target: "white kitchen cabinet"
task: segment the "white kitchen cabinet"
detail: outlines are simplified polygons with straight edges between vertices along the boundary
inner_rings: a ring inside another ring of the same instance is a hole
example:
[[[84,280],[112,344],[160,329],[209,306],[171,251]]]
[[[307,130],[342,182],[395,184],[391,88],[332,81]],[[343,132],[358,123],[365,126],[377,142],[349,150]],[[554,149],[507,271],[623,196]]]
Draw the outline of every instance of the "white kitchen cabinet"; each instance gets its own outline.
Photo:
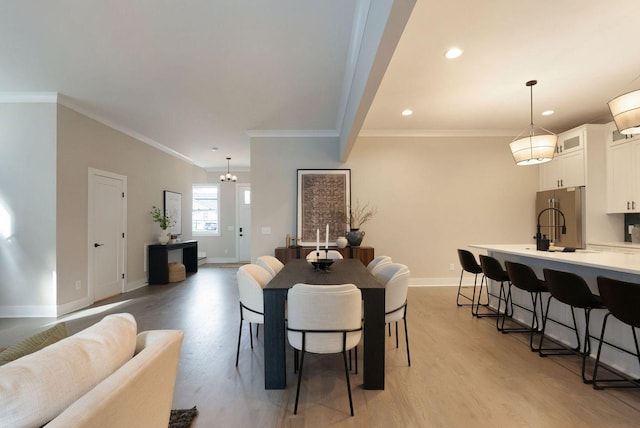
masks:
[[[558,135],[558,141],[555,155],[553,160],[540,165],[540,190],[549,190],[559,188],[581,186],[586,184],[585,175],[585,136],[586,128],[582,126]]]
[[[635,213],[640,212],[640,140],[636,139],[629,140],[610,141],[607,148],[607,213]]]

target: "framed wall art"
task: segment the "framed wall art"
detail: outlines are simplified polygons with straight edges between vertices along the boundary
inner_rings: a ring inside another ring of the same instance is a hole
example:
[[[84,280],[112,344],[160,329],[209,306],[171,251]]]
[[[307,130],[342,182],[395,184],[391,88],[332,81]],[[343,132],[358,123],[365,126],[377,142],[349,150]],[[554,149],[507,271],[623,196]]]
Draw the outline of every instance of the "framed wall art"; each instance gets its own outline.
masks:
[[[305,246],[315,246],[319,232],[320,245],[323,249],[327,240],[330,246],[335,246],[337,237],[344,236],[348,228],[346,213],[351,201],[350,191],[351,187],[350,177],[351,169],[297,169],[297,233],[298,245]],[[328,236],[326,235],[327,225],[329,230]]]
[[[181,235],[182,231],[181,204],[181,194],[175,192],[164,190],[164,210],[165,214],[170,216],[175,223],[171,228],[172,235]]]

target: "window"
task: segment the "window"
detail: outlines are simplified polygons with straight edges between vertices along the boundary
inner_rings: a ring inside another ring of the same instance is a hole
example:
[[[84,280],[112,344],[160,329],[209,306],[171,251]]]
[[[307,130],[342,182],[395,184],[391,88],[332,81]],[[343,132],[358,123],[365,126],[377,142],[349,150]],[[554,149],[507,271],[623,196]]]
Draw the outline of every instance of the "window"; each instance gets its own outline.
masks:
[[[219,235],[219,218],[218,203],[219,187],[216,183],[209,185],[193,185],[192,222],[192,231],[194,235]]]

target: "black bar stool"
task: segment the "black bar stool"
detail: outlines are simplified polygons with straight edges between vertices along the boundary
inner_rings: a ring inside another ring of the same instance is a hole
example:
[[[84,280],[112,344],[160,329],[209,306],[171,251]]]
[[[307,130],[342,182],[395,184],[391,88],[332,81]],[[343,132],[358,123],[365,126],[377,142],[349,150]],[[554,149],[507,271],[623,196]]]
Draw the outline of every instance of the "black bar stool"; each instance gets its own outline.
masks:
[[[601,353],[608,317],[612,315],[621,322],[630,326],[633,335],[636,352],[624,351],[637,357],[640,364],[640,352],[637,335],[635,329],[640,327],[640,312],[638,309],[640,306],[640,284],[627,282],[599,276],[597,279],[600,295],[609,311],[604,317],[594,370],[593,377],[593,384],[595,389],[616,388],[640,388],[640,379],[632,379],[623,377],[612,379],[598,379],[597,375],[600,362]],[[610,383],[608,385],[597,384],[601,382]]]
[[[481,266],[477,262],[474,255],[470,251],[462,249],[457,249],[458,255],[461,266],[461,273],[456,302],[457,306],[471,306],[473,312],[473,307],[475,300],[477,281],[477,275],[483,273]],[[472,298],[461,292],[462,279],[465,271],[474,274],[474,285]],[[471,302],[469,303],[460,303],[460,297],[461,297]],[[488,304],[488,295],[487,298],[487,302],[486,307]]]
[[[488,283],[487,279],[490,279],[500,283],[500,288],[498,298],[498,304],[497,311],[489,313],[480,314],[479,311],[480,302],[482,294],[483,283],[481,281],[478,299],[474,315],[480,318],[483,317],[496,317],[496,326],[500,331],[499,324],[500,312],[502,297],[504,294],[506,303],[505,310],[505,315],[510,316],[508,309],[509,306],[506,300],[506,294],[504,288],[504,282],[509,283],[509,277],[507,272],[503,269],[498,260],[492,257],[484,255],[480,255],[480,264],[482,268],[484,282],[486,285],[487,300],[488,299],[489,293]]]
[[[586,357],[590,354],[591,348],[589,330],[589,323],[591,310],[596,309],[607,309],[600,297],[592,293],[583,278],[573,273],[548,269],[543,269],[545,280],[548,288],[551,294],[548,300],[546,311],[543,321],[543,329],[540,344],[540,356],[556,355],[577,354],[582,356],[582,368],[581,375],[584,383],[592,383],[592,379],[590,380],[586,378],[585,373]],[[546,349],[542,347],[547,323],[550,303],[552,297],[557,300],[570,306],[573,320],[573,327],[564,325],[567,327],[574,330],[576,334],[577,346],[571,349],[566,347],[558,348],[548,348]],[[580,308],[584,310],[585,318],[585,324],[584,347],[581,346],[580,339],[577,327],[574,308]]]
[[[530,267],[526,265],[509,261],[505,261],[505,266],[511,282],[513,286],[529,293],[531,297],[533,305],[531,326],[527,328],[515,330],[518,331],[530,332],[530,339],[529,344],[531,351],[539,352],[540,346],[534,347],[533,343],[534,333],[540,330],[541,324],[538,319],[537,307],[539,302],[541,316],[544,314],[541,293],[549,291],[544,281],[539,279]],[[504,322],[505,318],[503,318],[503,333],[504,331]]]

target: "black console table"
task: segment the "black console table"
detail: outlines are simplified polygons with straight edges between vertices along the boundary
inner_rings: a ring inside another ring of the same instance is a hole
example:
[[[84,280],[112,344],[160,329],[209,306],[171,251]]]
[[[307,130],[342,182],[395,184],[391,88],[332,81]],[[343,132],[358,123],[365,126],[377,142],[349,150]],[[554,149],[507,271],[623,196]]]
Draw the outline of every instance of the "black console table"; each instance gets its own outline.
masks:
[[[160,244],[148,245],[148,285],[161,284],[168,284],[169,282],[168,252],[174,250],[183,249],[183,262],[186,272],[198,272],[197,254],[198,252],[196,239],[182,242],[163,245]]]

